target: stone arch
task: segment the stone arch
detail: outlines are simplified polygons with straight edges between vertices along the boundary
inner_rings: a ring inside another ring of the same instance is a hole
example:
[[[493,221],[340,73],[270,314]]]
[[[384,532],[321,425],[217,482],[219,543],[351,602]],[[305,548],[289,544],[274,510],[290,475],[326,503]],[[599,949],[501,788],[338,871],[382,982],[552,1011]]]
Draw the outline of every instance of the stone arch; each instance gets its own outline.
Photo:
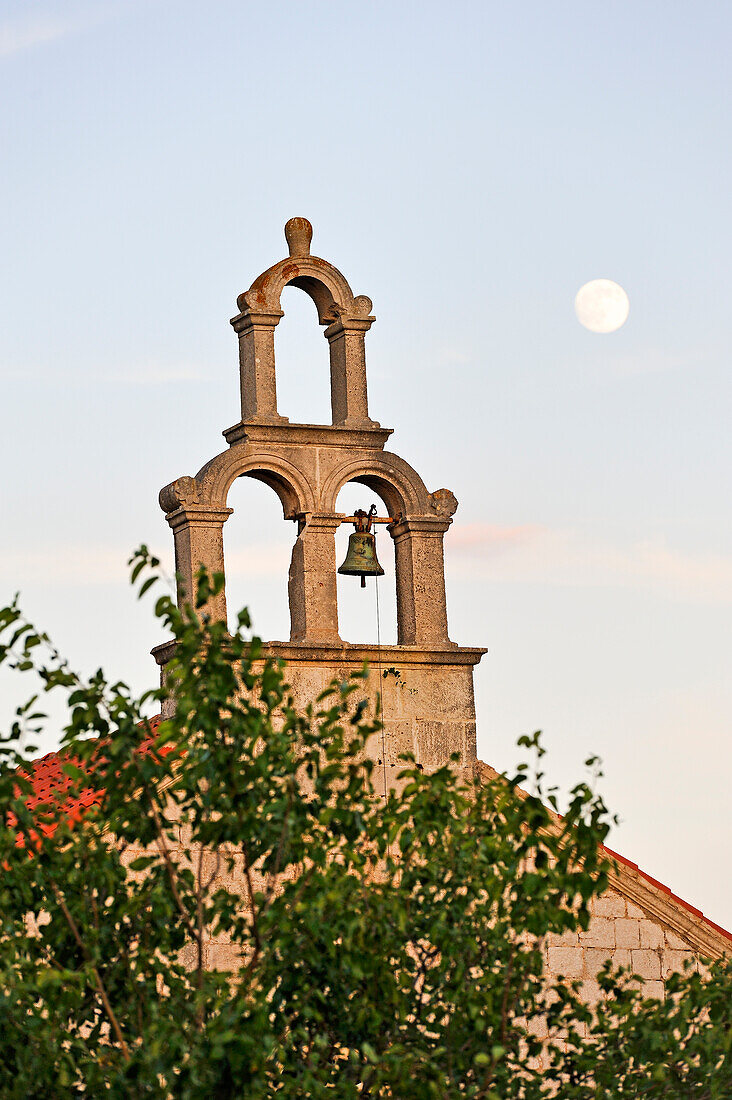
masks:
[[[285,519],[293,519],[315,509],[315,495],[309,482],[300,469],[280,455],[272,452],[240,453],[236,447],[222,453],[203,467],[196,478],[207,491],[204,495],[219,507],[225,507],[230,487],[238,477],[249,476],[262,481],[275,491],[281,502]]]
[[[382,522],[374,524],[371,529],[375,539],[375,553],[384,573],[376,578],[368,577],[364,586],[357,577],[339,575],[339,568],[346,560],[351,547],[351,536],[354,532],[354,523],[340,520],[333,533],[336,566],[337,612],[338,634],[347,642],[362,645],[395,644],[398,636],[396,585],[396,559],[395,544],[387,525]],[[368,510],[373,503],[376,507],[376,516],[382,519],[394,511],[385,504],[383,494],[359,481],[350,480],[341,487],[336,500],[337,515],[352,515],[358,509]],[[378,586],[379,608],[378,623],[375,611],[375,586]]]
[[[288,420],[277,411],[274,330],[283,315],[280,302],[282,291],[288,285],[296,286],[310,296],[316,306],[319,323],[326,327],[325,335],[330,348],[332,424],[363,427],[375,425],[368,415],[365,351],[365,335],[374,320],[371,300],[365,295],[354,296],[346,279],[334,265],[309,253],[313,227],[305,218],[293,218],[286,224],[285,231],[290,255],[261,274],[236,300],[240,313],[230,321],[239,337],[242,421],[281,422]]]
[[[250,289],[237,297],[237,304],[242,311],[261,311],[272,312],[281,310],[281,295],[284,288],[291,285],[303,290],[313,301],[317,310],[319,323],[324,326],[332,324],[341,314],[352,311],[356,301],[347,280],[332,264],[315,257],[306,257],[294,262],[283,261],[275,265],[259,276]],[[364,306],[367,300],[360,296],[359,305]],[[368,313],[371,302],[364,312]]]
[[[320,508],[323,512],[333,512],[340,491],[346,483],[354,481],[365,485],[381,497],[394,520],[409,514],[422,514],[430,512],[430,495],[418,474],[403,460],[387,452],[382,454],[355,459],[340,466],[329,475],[321,491]]]
[[[238,295],[237,304],[241,311],[279,311],[282,290],[288,285],[294,285],[310,296],[316,306],[320,325],[330,325],[342,315],[355,309],[356,313],[368,313],[371,308],[371,301],[363,296],[356,299],[345,277],[333,264],[309,253],[313,232],[311,223],[306,218],[291,218],[285,226],[285,235],[290,253],[289,258],[273,265],[255,279],[248,291]]]
[[[420,477],[405,461],[387,452],[377,456],[362,456],[339,466],[327,479],[321,494],[322,513],[334,513],[338,494],[345,483],[355,481],[364,484],[382,498],[393,520],[388,529],[394,542],[396,582],[398,643],[402,645],[450,646],[447,627],[444,575],[443,536],[451,517],[439,513],[440,499],[437,494],[429,494]]]
[[[195,589],[194,579],[198,565],[204,565],[212,573],[226,573],[223,537],[223,526],[233,511],[226,504],[230,486],[240,476],[253,477],[267,484],[279,496],[285,519],[296,519],[314,510],[314,494],[307,479],[300,470],[280,455],[264,452],[253,453],[245,448],[232,448],[218,455],[204,466],[195,477],[182,477],[163,488],[159,497],[160,503],[174,532],[179,605],[190,599]],[[217,618],[226,621],[226,586],[210,603],[209,612]]]

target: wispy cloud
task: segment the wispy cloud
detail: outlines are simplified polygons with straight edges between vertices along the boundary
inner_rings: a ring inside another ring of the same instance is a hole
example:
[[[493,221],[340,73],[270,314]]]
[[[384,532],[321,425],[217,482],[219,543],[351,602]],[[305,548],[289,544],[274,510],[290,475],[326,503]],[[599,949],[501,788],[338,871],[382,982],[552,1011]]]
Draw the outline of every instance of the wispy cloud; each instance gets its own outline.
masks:
[[[20,548],[0,553],[0,602],[10,597],[14,591],[32,584],[64,584],[87,586],[128,583],[130,547],[107,544],[61,544],[40,549]],[[226,552],[226,570],[229,577],[250,577],[287,576],[292,549],[280,543],[260,543],[241,549]],[[164,570],[172,577],[174,568],[172,548],[154,551],[160,556]]]
[[[707,603],[732,603],[732,556],[705,552],[688,553],[671,547],[659,539],[640,539],[628,544],[615,544],[597,540],[579,531],[555,529],[534,525],[504,527],[479,524],[456,526],[447,539],[452,570],[500,582],[541,583],[571,587],[618,587],[644,589],[672,598]]]
[[[493,555],[507,549],[511,549],[534,540],[542,534],[544,529],[538,525],[501,526],[482,523],[456,525],[450,533],[450,545],[461,550],[468,551],[472,548],[478,548],[480,552]]]
[[[17,548],[12,551],[0,552],[0,600],[4,600],[15,591],[31,584],[43,584],[94,585],[127,582],[129,575],[130,546],[119,546],[107,544],[67,544],[47,545],[41,549]],[[160,554],[164,568],[172,575],[174,569],[172,552]]]
[[[455,525],[446,539],[450,574],[499,583],[538,584],[576,588],[603,587],[642,589],[668,598],[699,603],[732,604],[732,555],[682,552],[658,540],[640,540],[624,545],[599,541],[581,532],[530,525],[505,526],[482,524]],[[19,548],[0,554],[0,600],[7,598],[18,588],[42,583],[89,586],[127,583],[129,546],[68,544],[34,549]],[[287,577],[292,548],[284,542],[263,542],[225,552],[228,578]],[[172,550],[168,547],[158,552],[170,577],[174,570]]]
[[[73,30],[77,20],[46,16],[35,16],[7,22],[0,24],[0,56],[8,56],[51,41],[63,36]]]
[[[0,57],[8,57],[20,52],[29,50],[86,29],[103,21],[115,14],[116,5],[103,5],[98,3],[94,6],[86,4],[82,7],[67,5],[62,14],[55,14],[48,10],[29,13],[0,22]]]

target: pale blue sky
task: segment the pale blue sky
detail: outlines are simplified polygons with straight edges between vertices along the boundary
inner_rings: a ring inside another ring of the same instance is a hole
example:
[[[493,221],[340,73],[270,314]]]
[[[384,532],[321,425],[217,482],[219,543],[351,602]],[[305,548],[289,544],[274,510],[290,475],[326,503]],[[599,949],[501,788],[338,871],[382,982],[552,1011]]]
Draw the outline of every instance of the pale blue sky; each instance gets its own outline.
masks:
[[[580,776],[589,751],[604,757],[606,799],[624,820],[610,842],[715,920],[732,926],[730,772],[732,540],[730,517],[730,53],[732,8],[722,3],[399,3],[244,2],[5,0],[0,9],[0,135],[2,160],[0,365],[4,402],[0,599],[20,587],[25,603],[81,669],[102,664],[142,688],[155,679],[149,648],[161,639],[126,587],[125,557],[143,539],[169,556],[172,540],[156,501],[160,486],[200,465],[224,445],[219,433],[238,418],[236,340],[228,324],[238,293],[286,251],[281,229],[288,216],[305,215],[315,224],[313,250],[341,267],[356,292],[372,297],[377,321],[367,341],[372,416],[396,429],[391,446],[417,468],[431,489],[448,486],[462,502],[447,543],[449,612],[453,640],[490,648],[477,673],[480,752],[499,769],[513,765],[516,737],[539,726],[546,731],[549,775],[562,786]],[[233,598],[249,602],[265,637],[286,634],[286,566],[293,533],[262,486],[241,482],[232,490],[233,517],[227,530]],[[288,289],[278,336],[280,408],[294,420],[328,420],[327,350],[308,300]],[[631,319],[616,335],[594,336],[577,325],[572,302],[579,285],[596,276],[616,279],[630,294]],[[373,609],[344,588],[343,631],[354,642],[373,629]]]

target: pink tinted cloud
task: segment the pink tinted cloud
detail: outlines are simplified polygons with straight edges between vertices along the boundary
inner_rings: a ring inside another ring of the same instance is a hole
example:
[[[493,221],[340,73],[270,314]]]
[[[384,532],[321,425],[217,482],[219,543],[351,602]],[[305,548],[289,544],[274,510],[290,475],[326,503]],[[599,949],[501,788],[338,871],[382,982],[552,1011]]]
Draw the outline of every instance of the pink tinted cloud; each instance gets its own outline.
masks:
[[[623,543],[604,541],[580,530],[551,528],[532,524],[508,526],[475,523],[453,527],[446,542],[448,554],[460,574],[513,583],[539,583],[572,587],[616,587],[644,589],[672,598],[707,603],[732,603],[732,556],[700,550],[689,552],[670,547],[662,540],[640,539]]]
[[[467,552],[474,551],[494,553],[524,546],[540,537],[544,530],[540,525],[533,524],[515,525],[505,525],[478,523],[456,524],[449,533],[449,549]]]

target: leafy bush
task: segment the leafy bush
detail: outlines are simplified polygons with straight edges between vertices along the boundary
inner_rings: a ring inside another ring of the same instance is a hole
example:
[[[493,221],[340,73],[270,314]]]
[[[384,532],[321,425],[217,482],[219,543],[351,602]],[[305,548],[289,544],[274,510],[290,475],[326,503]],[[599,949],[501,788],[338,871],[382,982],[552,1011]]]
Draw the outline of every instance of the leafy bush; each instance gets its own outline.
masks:
[[[205,616],[206,600],[224,579],[199,575],[197,607],[179,610],[167,594],[158,598],[154,612],[176,640],[165,689],[138,697],[100,672],[82,681],[12,604],[0,613],[0,661],[41,679],[39,693],[18,709],[15,724],[0,744],[0,1092],[5,1098],[77,1097],[395,1097],[727,1097],[731,1096],[729,964],[672,978],[666,1002],[646,1001],[628,976],[601,973],[607,999],[594,1016],[571,983],[552,984],[543,970],[542,938],[588,926],[591,901],[607,887],[609,866],[601,846],[610,822],[603,802],[584,781],[576,786],[560,820],[537,775],[532,796],[520,792],[528,772],[467,784],[451,765],[426,774],[409,756],[388,800],[375,787],[366,745],[380,725],[363,700],[363,674],[336,684],[300,714],[287,694],[286,668],[267,658],[243,611],[234,635]],[[65,691],[69,710],[62,741],[67,790],[39,805],[31,801],[31,740],[44,723],[38,700],[48,691]],[[141,594],[159,579],[158,564],[143,547],[131,560]],[[171,715],[155,726],[144,715],[166,700]],[[541,757],[537,735],[521,743]],[[223,955],[234,967],[215,969]]]

